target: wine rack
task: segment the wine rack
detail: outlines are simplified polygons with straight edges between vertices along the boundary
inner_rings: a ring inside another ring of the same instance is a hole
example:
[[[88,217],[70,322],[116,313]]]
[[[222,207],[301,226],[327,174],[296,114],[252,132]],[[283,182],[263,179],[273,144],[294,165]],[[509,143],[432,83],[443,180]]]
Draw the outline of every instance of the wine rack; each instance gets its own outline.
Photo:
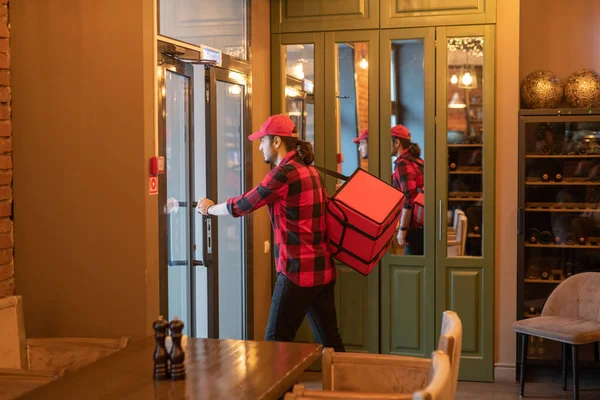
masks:
[[[597,270],[600,265],[600,110],[562,109],[558,110],[521,110],[519,118],[519,236],[517,290],[517,319],[540,317],[545,302],[555,288],[566,279],[577,273]],[[561,349],[558,343],[531,336],[527,356],[535,364],[558,364],[561,359]],[[581,352],[583,360],[586,352]]]

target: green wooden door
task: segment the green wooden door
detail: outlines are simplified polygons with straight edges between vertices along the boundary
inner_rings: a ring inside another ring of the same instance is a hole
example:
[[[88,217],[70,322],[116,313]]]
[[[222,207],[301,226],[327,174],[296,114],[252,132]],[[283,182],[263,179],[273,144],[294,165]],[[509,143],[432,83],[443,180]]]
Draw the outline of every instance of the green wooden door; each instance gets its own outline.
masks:
[[[368,152],[364,158],[359,150],[359,144],[354,142],[366,128],[370,132],[378,132],[379,126],[378,112],[379,104],[378,92],[379,78],[379,35],[377,31],[356,31],[352,32],[325,32],[325,165],[328,169],[337,170],[348,176],[359,166],[375,175],[379,173],[378,151]],[[343,264],[338,264],[338,278],[336,286],[336,303],[338,314],[338,322],[343,341],[348,351],[378,353],[379,349],[379,292],[378,267],[367,276],[363,276]],[[326,184],[329,194],[334,193],[338,181],[331,177],[326,177]],[[368,135],[368,147],[378,149],[378,135]]]
[[[380,102],[380,158],[381,178],[391,183],[392,167],[392,157],[390,127],[403,123],[410,131],[412,140],[422,148],[421,156],[425,162],[425,204],[424,255],[404,256],[404,249],[396,245],[396,238],[391,250],[384,258],[381,264],[380,282],[381,292],[381,352],[386,353],[429,357],[435,346],[435,220],[435,167],[436,163],[434,118],[435,102],[434,79],[435,75],[434,42],[435,28],[410,29],[381,31]]]
[[[378,55],[379,47],[377,31],[354,32],[282,34],[272,34],[272,113],[287,113],[292,119],[297,109],[291,109],[289,78],[311,82],[306,86],[307,94],[314,98],[314,110],[311,115],[305,106],[307,127],[311,123],[314,137],[315,164],[336,170],[338,155],[345,152],[347,162],[342,168],[364,167],[377,176],[379,167],[377,151],[370,160],[359,160],[357,144],[353,143],[351,137],[343,143],[340,139],[353,134],[357,138],[360,129],[368,127],[371,132],[378,132]],[[338,323],[344,344],[349,351],[379,353],[379,291],[378,268],[366,277],[341,264],[338,267],[338,278],[336,284],[336,302]],[[296,340],[303,342],[315,342],[309,323],[305,320],[297,333]],[[335,190],[336,180],[326,176],[326,186],[331,195]],[[354,118],[354,126],[340,128],[342,113],[347,123],[348,118]],[[372,146],[378,146],[377,135],[373,135]],[[340,110],[338,102],[345,103]],[[350,108],[347,102],[354,102]],[[345,92],[340,97],[340,89]],[[357,163],[351,164],[353,158]]]
[[[436,130],[437,147],[436,200],[439,210],[436,261],[436,322],[441,320],[443,311],[449,309],[457,312],[462,321],[463,329],[462,355],[460,369],[460,379],[483,381],[493,381],[494,295],[494,140],[494,26],[488,26],[437,28],[437,72],[437,125]],[[436,330],[439,335],[439,323]]]

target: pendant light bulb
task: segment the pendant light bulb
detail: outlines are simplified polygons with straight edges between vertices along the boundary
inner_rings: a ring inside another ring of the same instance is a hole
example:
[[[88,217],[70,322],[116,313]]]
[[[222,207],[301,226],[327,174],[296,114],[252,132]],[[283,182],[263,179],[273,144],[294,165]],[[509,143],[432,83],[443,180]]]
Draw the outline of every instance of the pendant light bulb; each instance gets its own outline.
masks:
[[[367,69],[369,64],[368,63],[368,62],[364,56],[363,56],[362,60],[359,62],[359,66],[363,69]]]
[[[473,82],[473,78],[470,72],[465,72],[461,79],[464,86],[470,86]]]
[[[453,74],[450,79],[450,82],[455,85],[458,83],[458,78],[456,74]]]

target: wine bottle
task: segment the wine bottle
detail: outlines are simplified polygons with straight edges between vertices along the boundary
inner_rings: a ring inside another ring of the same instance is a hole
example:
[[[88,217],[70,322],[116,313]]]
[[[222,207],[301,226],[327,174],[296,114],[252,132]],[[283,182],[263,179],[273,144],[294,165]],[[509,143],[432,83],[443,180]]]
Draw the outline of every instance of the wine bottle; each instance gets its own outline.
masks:
[[[541,279],[544,280],[549,280],[551,272],[549,267],[544,267],[542,270],[541,275]]]
[[[558,173],[557,172],[554,178],[555,182],[561,182],[563,178],[562,174]]]
[[[544,339],[540,337],[539,339],[538,346],[538,354],[541,358],[543,356],[545,352]]]
[[[565,278],[568,278],[573,275],[574,271],[574,267],[572,263],[570,262],[566,262],[564,268],[564,272]]]
[[[543,173],[541,176],[541,181],[544,182],[549,182],[550,176],[548,173]]]
[[[550,244],[554,242],[554,236],[551,232],[547,231],[543,231],[540,233],[539,240],[540,244],[544,244],[546,245]]]
[[[451,162],[449,165],[449,170],[451,171],[455,171],[457,168],[457,164],[455,162]]]
[[[553,230],[554,238],[554,242],[557,244],[559,244],[565,240],[565,233],[559,228],[554,228]]]
[[[528,234],[527,238],[530,244],[535,244],[539,243],[539,237],[540,233],[538,229],[534,228],[528,230]]]

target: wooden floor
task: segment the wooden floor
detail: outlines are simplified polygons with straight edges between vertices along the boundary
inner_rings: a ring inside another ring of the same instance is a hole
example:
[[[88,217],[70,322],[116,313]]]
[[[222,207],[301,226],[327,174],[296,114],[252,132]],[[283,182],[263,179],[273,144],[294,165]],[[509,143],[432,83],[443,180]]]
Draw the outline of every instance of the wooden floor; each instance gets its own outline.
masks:
[[[519,399],[519,383],[499,383],[459,382],[457,391],[456,400],[478,400],[482,399],[497,400],[508,400]],[[562,381],[559,373],[555,373],[556,376],[536,378],[536,382],[527,382],[525,386],[525,399],[546,400],[563,400],[573,399],[572,385],[569,379],[568,388],[566,392],[562,390]],[[600,400],[600,376],[596,379],[592,374],[581,378],[580,385],[580,400]],[[310,389],[321,389],[321,376],[320,372],[305,372],[301,377],[301,383]]]

